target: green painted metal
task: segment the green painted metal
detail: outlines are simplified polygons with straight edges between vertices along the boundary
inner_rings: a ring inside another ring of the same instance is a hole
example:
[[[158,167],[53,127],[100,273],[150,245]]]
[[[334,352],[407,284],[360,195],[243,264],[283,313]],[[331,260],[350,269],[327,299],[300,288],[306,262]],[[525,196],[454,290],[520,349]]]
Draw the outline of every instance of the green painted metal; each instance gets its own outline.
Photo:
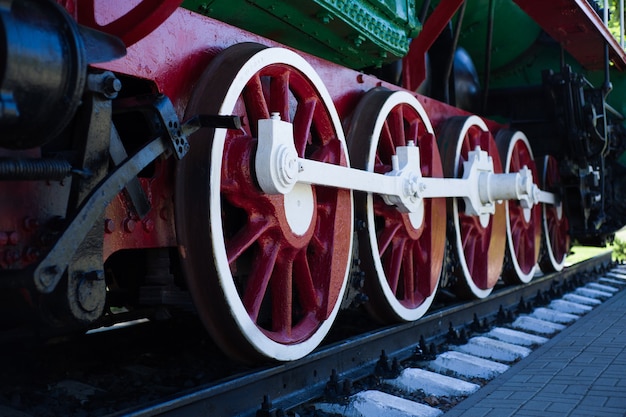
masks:
[[[411,39],[417,35],[421,27],[417,19],[415,0],[303,0],[288,2],[281,2],[269,0],[184,0],[183,7],[269,38],[295,48],[354,69],[378,65],[396,60],[407,53]]]
[[[506,66],[516,59],[535,43],[541,31],[539,26],[511,0],[492,0],[495,8],[495,17],[493,21],[493,38],[490,70],[493,71]],[[466,49],[473,59],[479,73],[484,73],[486,50],[488,19],[490,0],[468,0],[459,41],[459,45]]]

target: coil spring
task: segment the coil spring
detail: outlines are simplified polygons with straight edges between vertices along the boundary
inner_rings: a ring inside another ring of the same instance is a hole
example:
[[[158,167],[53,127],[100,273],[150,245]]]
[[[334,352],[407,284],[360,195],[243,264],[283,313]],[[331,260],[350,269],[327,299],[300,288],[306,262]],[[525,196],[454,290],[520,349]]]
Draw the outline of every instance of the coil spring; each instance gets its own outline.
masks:
[[[72,174],[74,171],[70,163],[67,161],[59,159],[7,159],[0,159],[0,180],[55,180],[60,181]]]

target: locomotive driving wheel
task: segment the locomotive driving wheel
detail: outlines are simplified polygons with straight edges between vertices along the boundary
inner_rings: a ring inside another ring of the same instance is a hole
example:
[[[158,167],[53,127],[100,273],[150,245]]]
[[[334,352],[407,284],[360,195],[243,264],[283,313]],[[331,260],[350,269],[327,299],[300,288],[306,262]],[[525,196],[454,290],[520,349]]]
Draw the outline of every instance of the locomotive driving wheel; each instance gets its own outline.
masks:
[[[541,209],[539,204],[535,204],[530,208],[523,207],[520,201],[510,200],[504,203],[506,218],[507,244],[506,257],[507,261],[503,273],[503,279],[510,283],[528,283],[533,277],[538,261],[541,242]],[[519,172],[525,167],[531,171],[533,180],[538,180],[538,173],[532,152],[527,138],[522,132],[503,130],[496,137],[496,141],[504,167],[505,174]]]
[[[258,120],[278,117],[293,124],[293,137],[299,157],[348,167],[347,151],[339,119],[329,94],[311,66],[294,52],[279,48],[268,48],[255,44],[239,44],[225,50],[214,59],[199,81],[186,111],[187,115],[204,114],[239,115],[243,121],[242,131],[214,129],[191,136],[191,151],[179,164],[177,175],[176,215],[180,254],[188,285],[201,318],[217,343],[230,355],[245,361],[298,359],[313,350],[327,333],[338,311],[346,285],[352,246],[353,212],[352,192],[346,190],[298,184],[286,195],[268,195],[260,190],[254,173]]]
[[[556,205],[547,204],[543,204],[542,211],[543,247],[542,254],[539,263],[543,271],[560,271],[564,268],[565,260],[570,248],[569,222],[564,211],[563,202],[559,201]],[[538,168],[541,174],[542,184],[543,189],[550,192],[557,192],[561,183],[557,159],[547,154],[541,161]]]
[[[393,206],[387,205],[380,196],[369,193],[355,193],[355,209],[357,218],[363,220],[364,228],[358,232],[361,258],[361,267],[366,273],[365,289],[370,300],[367,305],[372,314],[381,321],[410,321],[418,319],[427,311],[435,295],[443,262],[445,246],[445,198],[425,199],[417,212],[403,213]],[[443,177],[443,171],[433,129],[425,111],[415,97],[405,92],[393,92],[379,87],[367,93],[361,100],[355,112],[348,138],[351,160],[354,166],[372,172],[382,174],[392,170],[392,158],[398,146],[406,146],[410,140],[419,147],[421,174],[426,177]],[[363,142],[369,139],[369,144]]]
[[[464,200],[460,198],[451,198],[449,202],[448,213],[451,217],[451,229],[448,234],[452,249],[451,253],[457,278],[455,288],[459,294],[482,298],[488,296],[497,282],[502,269],[506,242],[505,212],[502,204],[496,204],[495,213],[487,216],[470,215],[466,213]],[[464,170],[463,163],[467,161],[469,152],[479,148],[487,153],[493,162],[494,173],[502,173],[502,167],[495,142],[485,123],[477,116],[451,118],[446,123],[439,136],[439,141],[445,177],[462,178]]]

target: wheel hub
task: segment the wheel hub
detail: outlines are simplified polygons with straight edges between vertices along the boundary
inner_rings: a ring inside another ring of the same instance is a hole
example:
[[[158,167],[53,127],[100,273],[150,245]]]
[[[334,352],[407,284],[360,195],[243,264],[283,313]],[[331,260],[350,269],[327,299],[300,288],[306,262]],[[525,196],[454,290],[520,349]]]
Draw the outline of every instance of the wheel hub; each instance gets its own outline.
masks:
[[[306,184],[298,183],[294,185],[291,191],[284,196],[284,207],[285,215],[288,224],[294,234],[300,236],[304,235],[310,227],[313,217],[315,207],[312,186]]]

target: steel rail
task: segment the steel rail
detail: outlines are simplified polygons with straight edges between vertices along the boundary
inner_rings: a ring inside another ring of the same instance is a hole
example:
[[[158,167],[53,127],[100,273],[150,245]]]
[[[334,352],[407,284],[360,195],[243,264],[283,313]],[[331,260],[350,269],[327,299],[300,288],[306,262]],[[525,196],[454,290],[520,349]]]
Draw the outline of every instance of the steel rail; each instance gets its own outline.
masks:
[[[428,341],[441,340],[452,324],[456,329],[471,325],[476,315],[480,320],[494,318],[501,306],[505,310],[515,309],[522,299],[530,302],[539,292],[546,292],[588,272],[597,272],[611,264],[611,253],[606,253],[566,269],[560,272],[537,277],[528,284],[497,289],[486,299],[460,303],[433,311],[417,321],[383,328],[319,348],[307,357],[297,361],[269,366],[182,393],[174,398],[167,399],[159,403],[123,411],[112,415],[137,417],[156,416],[218,415],[223,416],[255,416],[265,398],[269,397],[275,408],[290,409],[322,395],[332,373],[336,373],[340,379],[358,380],[372,373],[383,349],[389,358],[408,359],[419,344],[420,336]]]

